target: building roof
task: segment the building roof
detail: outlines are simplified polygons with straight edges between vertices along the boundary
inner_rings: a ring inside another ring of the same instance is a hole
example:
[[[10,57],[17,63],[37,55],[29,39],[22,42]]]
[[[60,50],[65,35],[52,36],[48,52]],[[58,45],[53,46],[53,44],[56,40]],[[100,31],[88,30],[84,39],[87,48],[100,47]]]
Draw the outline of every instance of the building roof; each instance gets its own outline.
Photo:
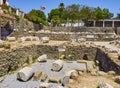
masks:
[[[3,17],[13,20],[15,20],[15,18],[9,15],[2,13],[0,13],[0,16]]]

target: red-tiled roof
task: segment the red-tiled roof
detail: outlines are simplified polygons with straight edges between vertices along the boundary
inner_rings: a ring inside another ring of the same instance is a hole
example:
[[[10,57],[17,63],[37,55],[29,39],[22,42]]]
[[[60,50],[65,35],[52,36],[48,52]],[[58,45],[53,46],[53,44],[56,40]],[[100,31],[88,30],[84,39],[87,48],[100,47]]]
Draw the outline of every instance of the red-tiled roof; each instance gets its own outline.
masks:
[[[15,20],[15,18],[9,15],[2,13],[0,13],[0,16],[3,17],[13,20]]]

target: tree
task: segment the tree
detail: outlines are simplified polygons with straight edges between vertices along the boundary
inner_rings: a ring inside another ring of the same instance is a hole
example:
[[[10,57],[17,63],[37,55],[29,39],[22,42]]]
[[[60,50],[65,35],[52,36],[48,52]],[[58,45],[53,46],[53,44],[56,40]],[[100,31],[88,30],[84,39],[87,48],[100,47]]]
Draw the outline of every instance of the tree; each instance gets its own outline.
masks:
[[[104,8],[103,11],[103,19],[109,19],[113,17],[113,14],[109,12],[109,9]]]
[[[60,15],[60,19],[62,17],[62,13],[64,9],[64,3],[60,3],[59,7]]]
[[[103,10],[99,7],[97,7],[95,11],[96,19],[96,20],[105,19],[109,19],[113,17],[113,13],[109,12],[109,10],[105,8]]]
[[[67,17],[68,15],[68,17],[71,21],[71,23],[73,23],[77,20],[78,20],[79,13],[80,5],[78,4],[73,4],[68,6],[67,6],[66,10],[68,11]]]
[[[95,11],[96,20],[104,19],[103,18],[103,13],[101,8],[99,7],[97,7]]]
[[[36,10],[35,9],[31,10],[28,14],[29,20],[34,22],[37,23],[41,23],[45,25],[47,25],[46,17],[43,11],[39,10]]]
[[[118,13],[116,18],[119,19],[120,19],[120,13]]]
[[[52,22],[53,26],[57,26],[60,22],[60,12],[58,8],[54,9],[53,8],[50,12],[49,14],[48,12],[48,21],[51,22]]]
[[[81,10],[80,11],[80,18],[85,22],[89,20],[95,19],[94,10],[94,8],[91,8],[87,6],[83,6]]]
[[[59,7],[60,17],[60,24],[62,21],[62,19],[61,19],[63,15],[64,10],[65,8],[64,7],[64,3],[60,3]]]

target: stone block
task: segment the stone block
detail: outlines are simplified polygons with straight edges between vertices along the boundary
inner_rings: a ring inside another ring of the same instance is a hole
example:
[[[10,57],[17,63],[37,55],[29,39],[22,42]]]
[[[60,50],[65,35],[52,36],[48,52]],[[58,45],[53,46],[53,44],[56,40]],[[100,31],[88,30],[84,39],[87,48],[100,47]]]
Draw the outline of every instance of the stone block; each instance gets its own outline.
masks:
[[[38,62],[46,62],[47,60],[47,54],[44,54],[38,57]]]
[[[7,39],[9,42],[13,42],[17,40],[16,39],[15,37],[7,37]]]
[[[42,73],[41,80],[41,81],[45,81],[47,79],[48,75],[44,73]]]
[[[51,88],[51,85],[48,83],[42,83],[39,88]]]
[[[62,83],[64,86],[70,83],[70,79],[76,79],[78,76],[78,72],[75,70],[71,70],[69,71],[64,75]]]
[[[61,81],[60,77],[54,76],[50,76],[49,78],[49,82],[56,83],[60,83]]]
[[[50,39],[48,38],[50,37],[41,37],[41,41],[44,43],[48,43]]]
[[[35,81],[39,80],[42,74],[42,72],[41,71],[37,71],[37,73],[36,71],[33,77],[33,78]]]
[[[51,69],[53,71],[60,71],[63,67],[63,61],[61,60],[55,60],[57,61],[53,62]]]
[[[30,67],[26,67],[24,68],[19,71],[18,71],[17,75],[17,79],[21,81],[27,81],[33,76],[34,72],[34,70]]]

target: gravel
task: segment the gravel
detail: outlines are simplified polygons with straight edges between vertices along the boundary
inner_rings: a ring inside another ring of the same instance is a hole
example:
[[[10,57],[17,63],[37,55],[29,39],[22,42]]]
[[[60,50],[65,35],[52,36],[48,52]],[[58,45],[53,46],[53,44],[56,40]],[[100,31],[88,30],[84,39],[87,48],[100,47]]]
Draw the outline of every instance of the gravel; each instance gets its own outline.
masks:
[[[57,76],[61,78],[62,79],[66,72],[71,70],[73,69],[86,70],[86,64],[84,63],[78,63],[75,61],[74,61],[71,63],[64,62],[64,66],[63,67],[59,72],[51,71],[51,67],[53,62],[55,61],[53,60],[48,60],[47,62],[41,63],[37,62],[32,64],[32,66],[35,72],[39,70],[47,74],[49,76],[47,77],[53,76]],[[16,78],[17,78],[16,76],[17,72],[13,73],[15,74],[7,75],[6,77],[0,84],[0,88],[39,88],[40,84],[44,82],[41,82],[41,80],[35,81],[33,81],[33,78],[26,82],[22,82],[17,80]],[[51,88],[56,88],[56,86],[61,85],[60,83],[49,83],[51,84]],[[48,78],[45,82],[47,83],[48,82]]]

